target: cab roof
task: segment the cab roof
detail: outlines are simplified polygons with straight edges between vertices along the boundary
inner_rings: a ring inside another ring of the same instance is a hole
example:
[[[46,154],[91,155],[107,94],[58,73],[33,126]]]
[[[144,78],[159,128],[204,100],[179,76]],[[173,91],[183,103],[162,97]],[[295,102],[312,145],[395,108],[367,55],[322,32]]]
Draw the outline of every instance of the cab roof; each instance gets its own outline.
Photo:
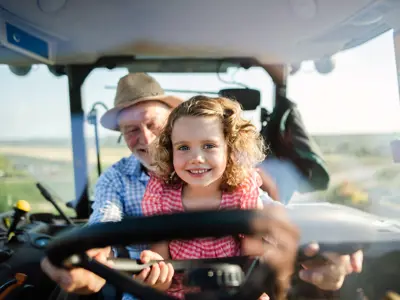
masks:
[[[306,60],[315,60],[361,44],[388,30],[400,28],[400,0],[256,0],[251,2],[227,0],[213,0],[191,1],[184,0],[164,1],[147,0],[143,1],[121,0],[116,1],[102,0],[0,0],[1,43],[0,50],[0,63],[14,65],[26,65],[40,62],[48,64],[70,64],[91,63],[104,56],[119,55],[128,55],[154,57],[194,57],[198,58],[241,57],[252,57],[264,63],[296,63]]]

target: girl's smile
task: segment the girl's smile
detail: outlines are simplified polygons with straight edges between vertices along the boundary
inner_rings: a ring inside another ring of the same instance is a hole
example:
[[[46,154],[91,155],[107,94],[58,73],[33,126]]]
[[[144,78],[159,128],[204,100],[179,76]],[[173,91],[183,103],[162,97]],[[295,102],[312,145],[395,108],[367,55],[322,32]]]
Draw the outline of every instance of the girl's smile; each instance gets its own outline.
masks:
[[[206,175],[206,173],[210,172],[213,169],[207,168],[202,168],[200,169],[193,169],[187,170],[191,176],[196,177],[200,177]]]

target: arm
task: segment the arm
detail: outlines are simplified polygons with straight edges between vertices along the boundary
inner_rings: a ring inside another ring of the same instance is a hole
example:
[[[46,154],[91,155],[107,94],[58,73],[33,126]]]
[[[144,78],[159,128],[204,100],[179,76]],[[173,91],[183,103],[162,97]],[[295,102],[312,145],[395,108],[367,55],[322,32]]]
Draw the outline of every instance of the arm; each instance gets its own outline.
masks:
[[[244,236],[241,241],[241,251],[242,255],[247,256],[257,256],[261,255],[260,251],[259,250],[262,245],[262,238],[249,236]],[[257,196],[256,205],[255,209],[263,209],[264,205],[261,198]]]
[[[303,265],[304,269],[301,270],[299,274],[300,278],[305,281],[314,285],[321,290],[332,291],[338,290],[342,285],[347,275],[353,273],[360,273],[362,269],[363,257],[363,251],[358,251],[350,255],[343,255],[336,253],[323,253],[330,261],[330,263],[322,263],[315,262],[312,258],[319,250],[318,244],[309,244],[305,251],[306,255],[310,256],[310,260]],[[272,208],[273,210],[275,206],[284,207],[282,203],[272,200],[265,192],[261,192],[259,197],[263,204]],[[247,255],[258,255],[253,253],[257,247],[261,247],[259,241],[255,240],[246,240],[243,246],[250,250]],[[274,240],[271,240],[271,244],[273,244]],[[265,242],[269,243],[266,239]]]
[[[261,178],[262,182],[261,189],[266,192],[267,192],[269,196],[273,199],[277,201],[279,201],[279,195],[277,186],[273,180],[271,176],[261,169],[259,168],[256,169]]]
[[[152,175],[148,183],[141,203],[143,215],[146,216],[160,215],[164,214],[162,202],[163,190],[163,186],[162,181]],[[166,242],[160,242],[150,246],[150,250],[160,255],[164,260],[170,258],[168,243]],[[143,259],[141,255],[142,261],[147,259]]]
[[[122,185],[120,181],[119,175],[114,169],[110,169],[103,173],[100,177],[97,182],[95,188],[94,197],[95,199],[92,207],[93,211],[89,219],[88,224],[90,225],[95,223],[104,222],[117,222],[122,220],[123,216],[123,200],[120,191],[122,189]]]
[[[148,263],[155,260],[161,260],[161,262],[152,265],[152,267],[144,269],[139,275],[135,276],[136,279],[159,290],[164,291],[168,290],[171,286],[174,273],[173,267],[170,263],[166,264],[163,260],[169,259],[170,257],[168,243],[166,242],[162,242],[151,245],[150,250],[143,251],[140,256],[142,263]],[[144,216],[161,215],[163,214],[163,207],[161,203],[163,190],[162,182],[156,178],[152,176],[147,184],[145,193],[142,202],[142,210]]]
[[[162,242],[155,244],[151,245],[150,250],[157,253],[165,260],[171,259],[170,258],[170,256],[168,244],[167,242]]]
[[[88,221],[89,226],[96,223],[107,222],[117,222],[122,220],[123,216],[123,198],[120,191],[122,188],[122,186],[118,172],[111,168],[102,174],[98,180],[95,187],[94,196],[95,200],[92,206],[93,211]],[[113,247],[111,255],[117,258],[117,249]]]
[[[257,187],[261,184],[257,184],[250,189],[246,195],[251,195],[243,200],[241,207],[245,209],[269,209],[269,207],[278,206],[283,206],[280,202],[276,201],[270,197],[267,193],[260,188]],[[249,256],[261,256],[264,249],[264,243],[273,244],[275,241],[271,238],[267,236],[263,237],[243,236],[241,243],[241,249],[242,255]],[[259,170],[257,168],[256,178],[258,182],[260,180],[259,176],[263,179],[260,174]],[[262,184],[264,182],[262,179]]]
[[[94,223],[110,221],[118,221],[122,219],[122,203],[118,193],[118,182],[115,174],[106,171],[98,180],[95,191],[95,201],[93,207],[93,212],[88,222],[89,226]],[[41,263],[41,268],[52,280],[59,284],[62,289],[68,292],[84,295],[95,293],[101,290],[105,283],[104,279],[84,269],[80,268],[69,270],[58,268],[51,264],[47,258],[44,258]],[[110,247],[99,249],[92,249],[87,252],[88,256],[92,257],[100,262],[112,267],[112,263],[107,259],[112,255]]]

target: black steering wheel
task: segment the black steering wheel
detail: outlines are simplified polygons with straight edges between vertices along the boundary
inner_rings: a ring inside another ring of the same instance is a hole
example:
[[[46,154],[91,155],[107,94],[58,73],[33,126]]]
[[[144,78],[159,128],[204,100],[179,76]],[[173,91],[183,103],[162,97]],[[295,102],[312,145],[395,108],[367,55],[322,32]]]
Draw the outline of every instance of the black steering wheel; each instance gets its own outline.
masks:
[[[86,250],[114,245],[147,244],[165,240],[182,239],[189,239],[205,237],[220,237],[230,235],[244,234],[248,235],[268,233],[267,222],[262,210],[228,210],[226,211],[213,211],[191,212],[149,217],[130,217],[118,222],[101,223],[74,229],[61,233],[52,240],[47,249],[47,256],[54,265],[65,268],[82,267],[100,276],[120,290],[142,299],[167,300],[175,298],[133,280],[130,275],[115,268],[110,268],[85,255]],[[274,300],[275,281],[276,277],[273,269],[269,267],[267,263],[245,257],[233,257],[231,258],[209,259],[178,261],[172,261],[175,271],[184,270],[200,273],[212,279],[220,288],[190,294],[186,294],[186,299],[197,300],[231,300],[239,300],[258,299],[262,293],[266,293]],[[138,264],[134,261],[129,261],[132,263],[125,264],[125,271],[137,272],[146,266]],[[242,267],[247,264],[247,274],[238,272],[238,265]],[[298,263],[303,259],[298,255]],[[228,286],[229,290],[221,289]]]

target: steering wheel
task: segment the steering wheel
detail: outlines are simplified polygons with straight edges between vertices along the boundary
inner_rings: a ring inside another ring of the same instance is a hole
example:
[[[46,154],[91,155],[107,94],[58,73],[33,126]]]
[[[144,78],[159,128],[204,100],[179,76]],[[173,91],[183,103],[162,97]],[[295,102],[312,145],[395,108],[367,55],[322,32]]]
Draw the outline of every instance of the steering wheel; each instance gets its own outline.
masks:
[[[176,299],[171,296],[135,281],[129,275],[114,268],[109,268],[84,254],[86,250],[114,245],[148,244],[164,240],[183,239],[189,239],[205,237],[220,237],[239,234],[254,235],[268,234],[266,218],[261,210],[227,210],[225,211],[212,211],[190,212],[158,216],[144,217],[128,217],[119,222],[100,223],[85,227],[77,228],[61,233],[52,240],[47,249],[47,256],[54,265],[65,268],[82,267],[100,276],[120,290],[142,299],[166,300]],[[186,294],[185,298],[192,300],[239,300],[258,299],[261,294],[266,293],[274,300],[275,282],[276,278],[274,270],[261,260],[244,257],[225,258],[177,261],[170,261],[175,269],[198,271],[205,271],[208,277],[216,276],[215,280],[222,286],[231,288],[231,290],[218,289]],[[121,269],[138,272],[146,266],[132,262]],[[237,272],[238,265],[243,265],[247,260],[249,268],[246,275]],[[301,254],[297,260],[301,262]],[[117,264],[120,259],[116,259]]]

